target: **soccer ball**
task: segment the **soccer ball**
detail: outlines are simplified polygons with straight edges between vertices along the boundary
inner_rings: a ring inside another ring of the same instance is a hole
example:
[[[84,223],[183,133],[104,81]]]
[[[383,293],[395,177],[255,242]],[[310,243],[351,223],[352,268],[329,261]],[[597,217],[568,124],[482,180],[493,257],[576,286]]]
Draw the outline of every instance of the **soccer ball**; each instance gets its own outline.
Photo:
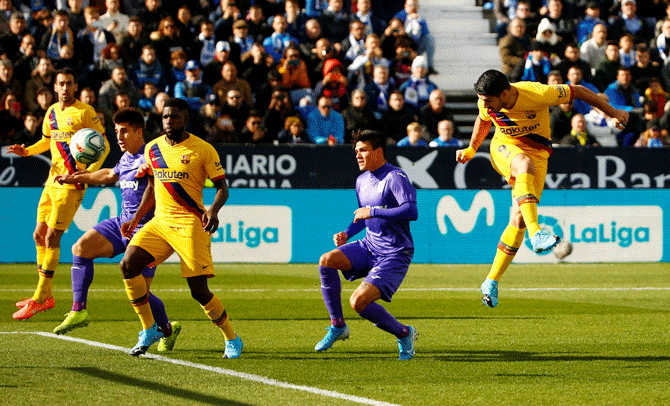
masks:
[[[566,257],[571,254],[573,248],[571,242],[566,240],[564,240],[560,242],[553,248],[553,252],[556,257],[560,260],[564,259]]]
[[[70,144],[70,151],[75,160],[86,165],[89,165],[99,160],[105,149],[105,140],[103,135],[94,129],[89,128],[85,128],[78,131],[71,137]]]

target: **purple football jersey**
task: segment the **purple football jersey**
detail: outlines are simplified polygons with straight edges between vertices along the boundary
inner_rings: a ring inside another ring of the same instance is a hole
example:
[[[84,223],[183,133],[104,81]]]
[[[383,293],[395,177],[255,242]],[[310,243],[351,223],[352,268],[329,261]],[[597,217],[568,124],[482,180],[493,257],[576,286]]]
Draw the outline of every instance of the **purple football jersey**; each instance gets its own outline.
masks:
[[[148,183],[148,176],[137,178],[135,176],[140,165],[146,162],[144,156],[144,146],[137,152],[139,153],[132,155],[126,151],[112,171],[119,176],[119,183],[122,193],[122,211],[120,217],[122,223],[130,221],[137,210],[142,200],[143,195]],[[140,227],[153,217],[153,208],[140,222],[137,227]]]
[[[359,206],[373,208],[396,208],[407,202],[416,203],[416,192],[406,174],[400,169],[387,163],[373,172],[367,170],[357,178],[356,189]],[[389,220],[378,218],[365,219],[367,230],[363,241],[371,252],[376,256],[400,253],[412,255],[414,248],[410,228],[409,220]]]

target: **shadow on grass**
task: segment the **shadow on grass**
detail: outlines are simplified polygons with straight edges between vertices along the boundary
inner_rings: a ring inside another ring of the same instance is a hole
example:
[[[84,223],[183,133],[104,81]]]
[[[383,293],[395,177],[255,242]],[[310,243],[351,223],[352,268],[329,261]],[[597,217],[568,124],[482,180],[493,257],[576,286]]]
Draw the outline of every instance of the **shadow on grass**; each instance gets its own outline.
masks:
[[[75,372],[112,382],[119,383],[134,387],[146,389],[162,393],[169,396],[178,397],[190,401],[195,401],[201,403],[215,405],[248,406],[251,404],[238,402],[223,398],[204,394],[189,390],[177,388],[170,386],[138,378],[139,377],[123,375],[93,367],[73,367],[65,369]]]
[[[534,362],[561,361],[567,362],[582,361],[590,362],[593,361],[612,361],[635,362],[665,362],[670,361],[670,356],[617,356],[597,355],[577,354],[571,353],[559,354],[553,353],[549,354],[519,351],[460,351],[445,355],[441,355],[421,354],[438,360],[452,362],[526,362],[530,361]]]

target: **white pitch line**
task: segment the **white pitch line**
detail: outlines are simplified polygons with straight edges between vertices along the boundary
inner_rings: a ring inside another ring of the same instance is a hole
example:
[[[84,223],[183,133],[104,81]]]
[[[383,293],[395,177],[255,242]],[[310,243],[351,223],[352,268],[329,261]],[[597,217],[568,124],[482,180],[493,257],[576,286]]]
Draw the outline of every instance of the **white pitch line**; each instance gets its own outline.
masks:
[[[258,375],[235,371],[218,367],[195,363],[189,361],[171,358],[153,354],[145,354],[143,357],[182,366],[198,369],[242,379],[280,388],[291,389],[343,400],[360,404],[376,406],[401,406],[399,405],[375,400],[362,397],[344,394],[338,392],[284,382]],[[0,332],[0,334],[33,334],[45,337],[52,338],[79,343],[95,347],[128,353],[131,349],[94,341],[44,332]]]
[[[527,291],[669,291],[670,287],[602,287],[598,288],[580,287],[528,287],[526,288],[505,288],[506,291],[518,291],[522,292]],[[320,292],[318,288],[310,289],[260,289],[209,289],[214,292],[231,292],[254,293],[281,292]],[[429,288],[400,288],[401,291],[419,291],[417,292],[430,291],[463,292],[475,291],[479,291],[479,288],[452,288],[448,287],[442,288],[431,287]],[[159,292],[190,293],[189,289],[182,288],[178,289],[164,289],[156,288],[151,291]],[[0,292],[33,292],[33,288],[17,289],[11,289],[0,289]],[[126,292],[122,289],[90,289],[89,292]],[[70,289],[54,289],[55,292],[70,292]],[[356,289],[341,289],[344,291],[353,291]]]

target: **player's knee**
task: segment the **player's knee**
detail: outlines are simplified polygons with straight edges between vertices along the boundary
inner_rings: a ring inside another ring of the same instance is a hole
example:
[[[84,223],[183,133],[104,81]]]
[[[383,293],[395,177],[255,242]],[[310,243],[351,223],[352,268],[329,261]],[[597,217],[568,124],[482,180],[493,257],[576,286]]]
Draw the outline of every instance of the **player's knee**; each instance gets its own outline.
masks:
[[[76,256],[83,257],[84,251],[84,247],[80,240],[78,240],[72,247],[72,252],[73,256]]]
[[[534,174],[535,172],[534,164],[531,158],[525,154],[521,154],[514,158],[513,163],[513,171],[517,174],[525,173]]]
[[[120,262],[120,268],[124,279],[131,279],[141,274],[142,269],[134,265],[134,261],[126,256],[124,256]]]
[[[38,231],[34,231],[33,236],[33,238],[36,244],[43,245],[45,245],[45,240],[44,235],[40,234]]]
[[[350,298],[349,303],[353,310],[358,314],[362,313],[369,303],[367,301],[364,296],[354,293]]]
[[[198,301],[201,306],[205,306],[206,304],[210,302],[213,297],[213,293],[207,289],[200,289],[192,288],[191,291],[191,295],[194,300]]]
[[[332,267],[333,263],[333,255],[330,251],[326,253],[322,254],[319,260],[319,266],[328,267]]]

